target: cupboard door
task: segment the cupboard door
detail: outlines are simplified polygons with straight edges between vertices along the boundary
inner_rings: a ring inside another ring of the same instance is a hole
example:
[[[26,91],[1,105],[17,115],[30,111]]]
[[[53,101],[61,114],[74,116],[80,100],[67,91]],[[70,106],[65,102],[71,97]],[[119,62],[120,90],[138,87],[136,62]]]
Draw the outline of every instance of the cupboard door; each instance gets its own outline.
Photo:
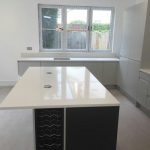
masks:
[[[102,82],[103,76],[103,63],[99,62],[85,62],[84,64],[93,75],[102,83],[104,82]]]
[[[118,121],[119,107],[98,107],[96,108],[68,108],[66,111],[66,150],[116,150],[117,129],[118,125]]]
[[[146,97],[146,108],[150,110],[150,83],[149,83]]]
[[[40,61],[35,61],[37,62],[31,61],[26,62],[28,61],[19,61],[18,64],[18,75],[21,76],[22,76],[29,67],[40,67]]]
[[[103,63],[103,83],[106,85],[116,85],[117,73],[117,63],[115,62],[116,63],[110,62],[107,62]]]
[[[139,80],[137,92],[137,99],[139,103],[145,106],[146,106],[147,91],[148,89],[148,82],[144,80],[140,79]]]

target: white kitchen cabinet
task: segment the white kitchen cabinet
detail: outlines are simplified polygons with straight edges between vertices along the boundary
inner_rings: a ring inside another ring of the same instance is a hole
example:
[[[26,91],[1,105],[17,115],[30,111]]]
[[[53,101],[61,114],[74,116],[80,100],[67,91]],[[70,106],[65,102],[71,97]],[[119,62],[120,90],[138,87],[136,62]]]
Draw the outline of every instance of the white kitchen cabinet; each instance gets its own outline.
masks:
[[[143,106],[149,110],[150,110],[150,74],[140,71],[140,77],[138,85],[137,96],[137,101]]]
[[[127,78],[126,82],[127,88],[127,92],[132,98],[136,99],[136,95],[138,84],[139,76],[140,62],[139,62],[132,60],[129,59],[128,61],[127,74]]]
[[[46,61],[46,62],[41,61],[41,66],[44,66],[42,67],[47,66],[84,66],[81,62],[77,62],[65,61],[52,61],[54,62],[50,61]]]
[[[116,83],[117,75],[116,77],[117,73],[116,75],[117,69],[117,64],[115,63],[110,62],[106,62],[104,63],[103,64],[103,80],[102,80],[105,85],[115,85]]]
[[[119,66],[118,70],[119,68],[118,79],[118,84],[120,88],[124,91],[131,97],[134,99],[136,99],[137,95],[136,97],[137,89],[138,85],[139,75],[140,62],[132,60],[127,58],[121,57]]]
[[[126,84],[127,79],[127,75],[128,63],[128,59],[123,57],[120,57],[120,62],[118,66],[118,86],[123,90],[126,92],[127,92],[127,82]]]
[[[137,101],[141,104],[145,106],[146,104],[147,93],[148,87],[148,82],[142,79],[139,79],[137,91]]]
[[[88,69],[89,70],[93,73],[94,76],[101,82],[102,82],[102,72],[103,68],[101,67],[103,67],[101,62],[83,62],[83,63]]]
[[[146,99],[146,103],[147,109],[149,109],[150,111],[150,84],[149,82],[147,93]]]
[[[118,61],[95,61],[97,60],[91,61],[86,60],[74,61],[55,61],[49,60],[51,61],[40,60],[40,59],[35,61],[35,59],[31,60],[31,57],[29,61],[27,58],[26,62],[24,59],[23,61],[19,60],[18,63],[18,72],[19,76],[22,76],[27,69],[28,67],[33,66],[37,67],[40,66],[44,67],[53,66],[84,66],[88,68],[99,81],[105,85],[116,85],[117,83],[116,84],[117,73]]]
[[[18,61],[18,75],[21,76],[22,76],[29,67],[39,67],[40,66],[40,62],[38,61]]]

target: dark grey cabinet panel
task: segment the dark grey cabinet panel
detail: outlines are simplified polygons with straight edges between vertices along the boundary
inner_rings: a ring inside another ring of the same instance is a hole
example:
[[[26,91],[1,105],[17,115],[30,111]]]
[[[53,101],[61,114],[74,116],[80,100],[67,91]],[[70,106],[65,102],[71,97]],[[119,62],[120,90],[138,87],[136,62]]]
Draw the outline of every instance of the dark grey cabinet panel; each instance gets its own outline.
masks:
[[[63,150],[64,140],[63,142],[64,136],[64,119],[63,121],[64,115],[64,109],[36,109],[35,112],[35,123],[36,141],[36,150]]]
[[[117,130],[118,125],[118,121],[119,107],[102,107],[100,108],[70,108],[66,110],[66,150],[116,150]]]

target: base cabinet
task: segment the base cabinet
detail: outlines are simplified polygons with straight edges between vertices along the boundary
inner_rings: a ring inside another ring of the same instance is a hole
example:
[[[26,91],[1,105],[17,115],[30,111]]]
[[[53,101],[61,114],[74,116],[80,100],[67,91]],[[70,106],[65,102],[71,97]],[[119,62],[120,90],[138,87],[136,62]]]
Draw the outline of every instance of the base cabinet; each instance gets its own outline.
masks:
[[[18,61],[18,75],[21,76],[25,73],[25,72],[30,66],[35,67],[45,67],[62,66],[83,66],[87,67],[100,82],[105,85],[117,85],[117,81],[116,80],[117,76],[117,72],[118,62],[107,62],[85,61],[80,61],[76,62],[70,61],[67,62],[63,61],[30,61]]]
[[[64,113],[63,109],[36,109],[35,112],[35,122],[36,144],[36,150],[63,150],[64,143],[63,138],[64,140]]]
[[[140,77],[138,85],[137,96],[137,101],[143,106],[147,109],[150,110],[150,80],[147,80],[147,78],[142,78],[146,76],[142,76],[142,77],[141,79],[141,75]]]
[[[35,110],[35,118],[36,140],[36,150],[116,150],[117,132],[118,126],[118,122],[119,108],[120,107],[117,106],[113,107],[102,107],[74,108],[70,108],[64,109],[60,108],[56,109],[39,109]]]
[[[138,85],[137,96],[137,101],[141,104],[145,106],[146,104],[147,92],[148,86],[148,82],[142,79],[139,79]]]

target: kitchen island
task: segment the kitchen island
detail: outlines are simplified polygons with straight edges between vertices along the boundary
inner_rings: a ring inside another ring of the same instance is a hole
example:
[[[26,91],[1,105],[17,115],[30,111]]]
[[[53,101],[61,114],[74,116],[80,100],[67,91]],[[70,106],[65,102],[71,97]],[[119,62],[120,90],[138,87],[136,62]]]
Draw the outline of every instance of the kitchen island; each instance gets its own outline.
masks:
[[[35,123],[35,132],[36,150],[116,150],[117,131],[118,125],[119,103],[103,85],[91,74],[89,70],[84,67],[30,67],[25,73],[5,99],[0,103],[0,109],[33,109],[34,113]]]

